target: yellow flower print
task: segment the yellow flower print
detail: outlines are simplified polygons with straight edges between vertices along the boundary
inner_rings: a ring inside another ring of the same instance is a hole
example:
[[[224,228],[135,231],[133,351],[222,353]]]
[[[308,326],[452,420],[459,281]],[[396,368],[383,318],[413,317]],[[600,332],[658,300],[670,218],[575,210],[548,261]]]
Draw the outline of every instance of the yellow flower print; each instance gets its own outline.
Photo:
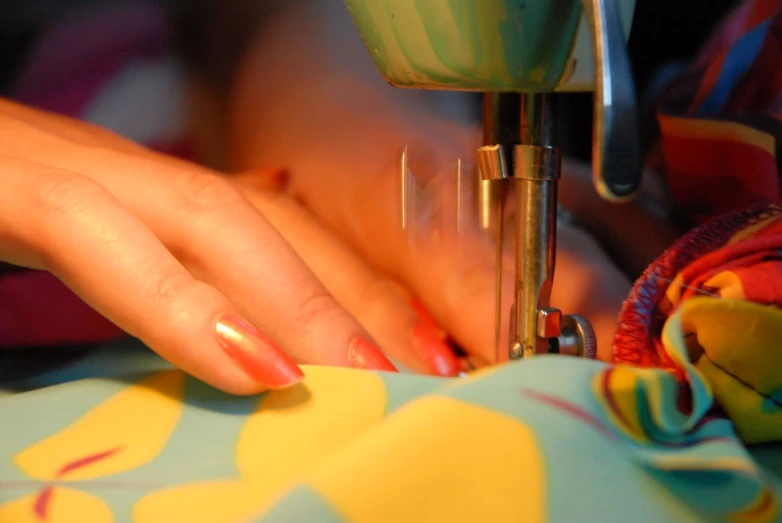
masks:
[[[165,371],[141,381],[112,396],[71,425],[14,456],[14,464],[29,477],[41,482],[41,492],[0,506],[0,521],[22,522],[27,521],[79,521],[89,514],[89,521],[112,521],[111,511],[102,500],[90,494],[64,486],[70,483],[104,477],[133,469],[152,461],[164,448],[179,420],[183,407],[184,374],[178,371]]]
[[[387,402],[385,383],[377,374],[354,369],[307,367],[305,380],[295,387],[267,392],[245,424],[236,445],[236,462],[239,478],[224,478],[182,485],[155,492],[141,499],[134,508],[132,520],[140,523],[175,522],[192,523],[202,522],[217,523],[243,521],[261,512],[275,500],[275,496],[297,482],[308,470],[325,457],[346,446],[368,429],[383,420]]]

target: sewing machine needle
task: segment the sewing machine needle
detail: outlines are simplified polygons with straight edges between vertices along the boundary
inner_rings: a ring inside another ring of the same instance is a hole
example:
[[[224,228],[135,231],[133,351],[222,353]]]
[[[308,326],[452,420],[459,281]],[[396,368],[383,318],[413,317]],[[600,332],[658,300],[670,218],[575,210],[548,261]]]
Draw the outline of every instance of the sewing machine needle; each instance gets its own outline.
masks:
[[[505,195],[502,187],[497,186],[494,196],[496,202],[495,209],[495,273],[495,352],[495,363],[501,363],[501,351],[503,350],[504,342],[502,335],[502,294],[503,272],[503,235],[504,221]]]

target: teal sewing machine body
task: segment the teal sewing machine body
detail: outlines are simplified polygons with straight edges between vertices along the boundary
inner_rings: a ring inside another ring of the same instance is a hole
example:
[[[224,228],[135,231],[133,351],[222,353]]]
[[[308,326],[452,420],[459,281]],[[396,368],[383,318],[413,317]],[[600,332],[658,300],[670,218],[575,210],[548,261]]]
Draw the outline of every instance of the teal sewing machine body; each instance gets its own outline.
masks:
[[[361,36],[378,69],[389,82],[395,86],[429,89],[520,92],[591,91],[594,86],[594,61],[589,24],[579,0],[345,0],[346,5]],[[636,0],[619,0],[618,5],[625,37],[629,35]]]

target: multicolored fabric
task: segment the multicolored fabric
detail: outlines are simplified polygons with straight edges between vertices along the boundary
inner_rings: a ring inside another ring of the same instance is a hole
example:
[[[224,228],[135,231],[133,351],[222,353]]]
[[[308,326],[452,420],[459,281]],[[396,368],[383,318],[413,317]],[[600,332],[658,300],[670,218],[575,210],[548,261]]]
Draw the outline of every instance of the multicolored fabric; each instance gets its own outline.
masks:
[[[111,353],[73,367],[64,383],[37,389],[62,373],[14,385],[18,392],[0,398],[0,418],[15,422],[0,429],[0,521],[26,522],[67,521],[202,522],[291,521],[632,521],[640,523],[666,521],[782,521],[782,468],[777,479],[755,462],[736,436],[729,421],[708,415],[712,402],[709,383],[682,350],[671,355],[681,364],[688,386],[663,370],[617,366],[573,358],[551,356],[497,367],[462,380],[307,366],[305,382],[292,388],[244,398],[225,395],[168,367],[152,354],[114,346]],[[688,312],[683,307],[664,331],[672,347],[684,347],[679,325]],[[120,361],[125,373],[107,377],[105,363]],[[692,407],[686,415],[677,407],[684,396]],[[139,374],[126,370],[132,361],[145,371]]]
[[[636,283],[623,308],[614,347],[614,362],[667,369],[683,378],[682,363],[672,356],[683,349],[660,335],[670,322],[678,322],[691,360],[709,379],[722,412],[734,421],[744,442],[782,441],[782,309],[782,208],[779,204],[782,140],[782,0],[747,0],[725,22],[687,72],[675,81],[660,105],[659,118],[666,179],[679,214],[692,223],[702,223],[653,263]]]
[[[681,239],[647,269],[635,285],[622,310],[614,346],[614,363],[667,369],[682,380],[687,373],[679,355],[684,354],[709,380],[720,408],[735,424],[744,442],[782,441],[782,308],[782,205],[771,204],[748,210],[735,212],[700,226]],[[663,336],[666,329],[676,329],[679,335],[676,339]]]
[[[776,201],[782,197],[780,190],[780,175],[782,164],[782,0],[745,0],[717,31],[688,69],[670,88],[659,104],[658,119],[667,180],[671,195],[681,215],[693,223],[701,223],[723,213],[758,204]]]

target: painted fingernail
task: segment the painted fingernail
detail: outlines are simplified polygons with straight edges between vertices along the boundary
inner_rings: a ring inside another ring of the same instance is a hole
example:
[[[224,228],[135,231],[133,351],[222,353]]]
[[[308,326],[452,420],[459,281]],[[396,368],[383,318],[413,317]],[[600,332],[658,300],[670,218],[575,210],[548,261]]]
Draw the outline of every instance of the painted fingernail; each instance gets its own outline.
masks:
[[[410,303],[413,310],[419,318],[420,323],[414,327],[413,335],[414,346],[424,357],[432,370],[439,375],[446,376],[452,376],[457,374],[459,370],[459,364],[458,357],[451,348],[448,342],[447,332],[438,325],[437,321],[420,301],[413,299]]]
[[[383,371],[398,372],[396,368],[385,356],[380,350],[368,341],[359,337],[353,342],[348,351],[348,362],[351,367]]]
[[[277,345],[242,318],[234,317],[224,317],[216,323],[217,342],[224,352],[234,361],[251,377],[271,389],[283,388],[294,384],[301,380],[304,375],[300,368]]]
[[[432,370],[437,374],[441,376],[454,376],[459,372],[460,368],[459,362],[457,356],[445,340],[438,335],[438,333],[425,323],[421,322],[413,328],[413,343],[414,347],[423,357]]]

